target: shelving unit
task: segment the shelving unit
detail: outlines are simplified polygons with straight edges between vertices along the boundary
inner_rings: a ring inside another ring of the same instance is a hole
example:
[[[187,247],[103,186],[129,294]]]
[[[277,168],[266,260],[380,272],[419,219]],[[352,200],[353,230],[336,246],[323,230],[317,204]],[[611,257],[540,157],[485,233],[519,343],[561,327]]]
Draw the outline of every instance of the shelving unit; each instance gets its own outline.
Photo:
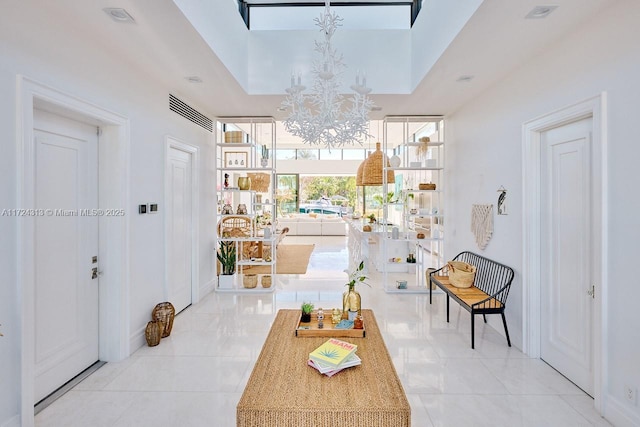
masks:
[[[220,249],[221,242],[233,242],[236,250],[235,273],[230,283],[224,283],[229,280],[220,274],[216,291],[221,292],[273,292],[275,288],[276,257],[275,200],[276,171],[275,148],[275,120],[270,117],[241,117],[237,118],[220,118],[217,122],[216,144],[217,166],[216,182],[217,194],[217,228],[216,251]],[[268,266],[271,278],[271,287],[261,287],[262,277],[268,274],[258,274],[258,285],[254,288],[245,288],[243,282],[245,274],[253,274],[250,269],[255,266]],[[248,189],[240,189],[239,178],[253,177],[251,185]],[[264,150],[268,150],[268,158],[264,158]],[[247,210],[238,213],[242,205]],[[231,222],[241,226],[226,226]]]
[[[387,116],[384,121],[383,152],[395,154],[390,160],[391,166],[386,166],[382,175],[386,181],[386,170],[393,170],[395,175],[395,183],[383,182],[383,200],[389,200],[389,193],[393,191],[392,201],[383,204],[383,224],[393,224],[384,226],[380,244],[381,257],[384,261],[383,266],[383,281],[386,292],[393,293],[425,293],[429,291],[425,273],[428,268],[440,268],[444,263],[444,152],[445,148],[444,129],[444,119],[440,116]],[[435,183],[435,190],[420,189],[420,184]],[[398,289],[398,281],[406,282],[406,288]],[[411,253],[414,257],[415,263],[406,262]],[[424,137],[430,138],[426,144],[419,139]],[[397,238],[394,238],[394,230],[397,226]]]

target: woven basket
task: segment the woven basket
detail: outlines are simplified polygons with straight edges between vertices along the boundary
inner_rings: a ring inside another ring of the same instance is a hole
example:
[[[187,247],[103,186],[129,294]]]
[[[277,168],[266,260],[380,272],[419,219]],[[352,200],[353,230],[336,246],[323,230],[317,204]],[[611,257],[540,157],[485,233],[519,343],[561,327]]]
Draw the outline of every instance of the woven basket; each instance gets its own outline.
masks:
[[[164,302],[156,305],[152,312],[152,318],[153,320],[161,322],[163,326],[162,337],[168,337],[171,332],[175,315],[175,309],[173,305],[169,302]]]
[[[145,335],[146,341],[149,347],[157,346],[160,342],[162,336],[162,332],[165,326],[159,321],[154,320],[147,323],[145,330]]]
[[[436,188],[436,184],[434,183],[420,183],[419,186],[419,190],[435,190]]]
[[[476,267],[472,265],[465,262],[457,261],[449,261],[447,264],[448,270],[449,280],[452,285],[459,288],[468,288],[472,286],[474,281],[476,271]]]
[[[250,237],[252,228],[251,225],[251,219],[247,217],[241,216],[229,216],[224,218],[219,222],[218,227],[218,235],[224,237]]]
[[[270,174],[264,173],[247,173],[247,174],[251,181],[251,189],[255,191],[260,193],[264,193],[269,191],[270,179]]]
[[[244,274],[243,281],[243,287],[251,289],[256,287],[258,282],[258,279],[256,274]]]
[[[263,288],[270,288],[272,284],[272,276],[270,275],[263,275],[261,279],[261,284]]]
[[[364,164],[362,175],[362,185],[367,186],[378,186],[383,184],[383,166],[389,168],[390,166],[388,157],[379,149],[381,145],[378,141],[376,144],[376,151],[371,154]],[[394,170],[387,170],[386,180],[387,184],[391,184],[395,182]]]
[[[365,159],[360,164],[357,170],[356,177],[356,186],[363,186],[363,177],[364,167],[371,153],[369,150]]]

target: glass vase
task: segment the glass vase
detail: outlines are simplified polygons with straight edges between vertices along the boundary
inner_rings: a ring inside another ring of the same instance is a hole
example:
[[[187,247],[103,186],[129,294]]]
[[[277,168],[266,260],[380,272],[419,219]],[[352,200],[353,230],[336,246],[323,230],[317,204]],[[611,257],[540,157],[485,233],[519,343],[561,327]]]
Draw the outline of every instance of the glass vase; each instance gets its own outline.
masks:
[[[344,292],[343,297],[343,316],[351,320],[356,316],[361,314],[361,296],[354,288],[350,288],[349,290]]]

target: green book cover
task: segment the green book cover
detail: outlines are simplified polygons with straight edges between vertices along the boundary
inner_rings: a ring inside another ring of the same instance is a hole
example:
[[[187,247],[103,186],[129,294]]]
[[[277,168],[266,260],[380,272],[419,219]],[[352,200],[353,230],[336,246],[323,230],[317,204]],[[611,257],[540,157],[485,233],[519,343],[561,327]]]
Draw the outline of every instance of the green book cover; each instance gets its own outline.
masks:
[[[338,367],[351,355],[357,350],[357,345],[333,338],[331,338],[324,343],[309,354],[309,358],[324,364],[328,364],[332,366]]]

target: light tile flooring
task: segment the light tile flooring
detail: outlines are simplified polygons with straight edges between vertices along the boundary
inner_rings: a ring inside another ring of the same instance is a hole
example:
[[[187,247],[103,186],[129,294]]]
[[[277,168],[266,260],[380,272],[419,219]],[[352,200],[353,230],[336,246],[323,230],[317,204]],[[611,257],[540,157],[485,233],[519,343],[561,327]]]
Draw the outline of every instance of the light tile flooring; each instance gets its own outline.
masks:
[[[162,340],[159,346],[139,348],[130,358],[118,363],[108,363],[35,417],[38,426],[234,426],[236,406],[277,311],[282,308],[298,308],[302,300],[310,300],[325,308],[340,306],[346,276],[343,271],[347,266],[346,237],[287,237],[285,244],[316,242],[307,274],[280,276],[273,294],[210,294],[177,316],[171,336]],[[453,303],[451,307],[451,323],[446,324],[444,299],[442,295],[435,296],[433,305],[429,305],[428,295],[385,294],[379,281],[372,277],[372,287],[360,286],[364,306],[373,309],[412,408],[412,426],[417,427],[444,426],[599,426],[610,425],[595,412],[592,399],[541,360],[531,359],[515,348],[509,348],[500,334],[482,322],[476,322],[476,350],[470,350],[470,315]]]

